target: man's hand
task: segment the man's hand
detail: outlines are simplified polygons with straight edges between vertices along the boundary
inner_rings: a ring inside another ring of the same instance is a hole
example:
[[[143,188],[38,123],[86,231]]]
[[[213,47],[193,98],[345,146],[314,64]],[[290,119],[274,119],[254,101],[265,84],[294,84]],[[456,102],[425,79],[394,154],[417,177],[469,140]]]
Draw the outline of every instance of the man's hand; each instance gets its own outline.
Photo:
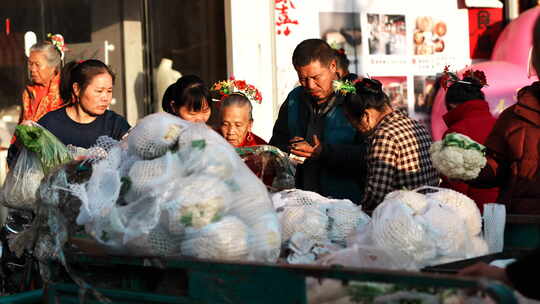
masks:
[[[298,156],[309,158],[317,158],[320,154],[322,150],[322,146],[317,136],[315,134],[313,137],[314,146],[311,145],[301,137],[295,137],[290,140],[290,152]]]
[[[491,266],[485,263],[480,262],[473,265],[465,268],[459,271],[458,275],[462,276],[479,277],[484,277],[500,281],[510,286],[512,285],[507,276],[505,269],[494,266]]]

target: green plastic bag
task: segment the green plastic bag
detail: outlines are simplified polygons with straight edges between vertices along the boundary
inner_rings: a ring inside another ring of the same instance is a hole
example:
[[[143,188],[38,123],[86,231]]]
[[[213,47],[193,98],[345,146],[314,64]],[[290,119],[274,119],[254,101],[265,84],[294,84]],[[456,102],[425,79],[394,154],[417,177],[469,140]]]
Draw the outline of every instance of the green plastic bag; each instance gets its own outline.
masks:
[[[30,151],[34,152],[38,155],[44,174],[47,175],[52,170],[57,167],[72,160],[72,157],[66,146],[55,136],[43,127],[36,125],[34,126],[20,125],[16,127],[15,133],[18,141],[26,147]]]

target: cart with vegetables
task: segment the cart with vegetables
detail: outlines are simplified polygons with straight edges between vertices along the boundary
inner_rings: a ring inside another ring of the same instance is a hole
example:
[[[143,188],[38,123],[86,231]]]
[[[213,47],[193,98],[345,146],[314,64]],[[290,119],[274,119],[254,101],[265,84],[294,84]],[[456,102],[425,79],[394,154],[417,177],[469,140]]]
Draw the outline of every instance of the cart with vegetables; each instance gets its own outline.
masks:
[[[100,137],[96,146],[87,151],[69,151],[69,158],[42,150],[34,150],[33,161],[22,163],[44,173],[30,176],[24,182],[37,189],[28,193],[14,183],[10,193],[20,195],[20,200],[12,201],[11,207],[31,210],[36,215],[30,228],[10,240],[10,249],[20,253],[30,250],[39,264],[40,277],[45,281],[44,295],[52,303],[73,303],[82,298],[96,302],[133,303],[316,303],[324,286],[350,284],[345,291],[358,301],[368,303],[380,296],[412,293],[438,287],[418,295],[434,300],[447,295],[441,289],[477,288],[502,303],[512,303],[514,296],[509,289],[497,283],[416,272],[420,267],[486,254],[488,248],[481,235],[481,219],[475,204],[462,195],[442,189],[391,192],[370,218],[349,201],[328,199],[314,193],[297,190],[285,190],[270,196],[265,186],[248,168],[233,148],[217,134],[203,125],[189,123],[167,114],[148,115],[132,129],[128,139],[120,142]],[[0,303],[28,303],[40,295],[35,292],[0,299]],[[351,253],[360,255],[362,263],[341,263],[339,258]],[[440,222],[441,215],[456,222]],[[18,206],[17,201],[25,202],[25,206]],[[44,164],[53,164],[45,170]]]

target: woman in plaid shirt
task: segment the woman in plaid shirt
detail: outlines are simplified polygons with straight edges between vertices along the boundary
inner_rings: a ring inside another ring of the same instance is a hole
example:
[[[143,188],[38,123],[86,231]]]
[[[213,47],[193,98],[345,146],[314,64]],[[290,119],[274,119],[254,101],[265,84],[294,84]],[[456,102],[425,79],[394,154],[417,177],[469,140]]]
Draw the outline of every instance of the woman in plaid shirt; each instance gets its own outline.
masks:
[[[386,194],[394,190],[411,189],[426,185],[436,186],[439,181],[439,177],[431,162],[429,151],[432,140],[427,130],[421,125],[401,112],[393,109],[390,105],[388,96],[383,92],[381,83],[373,79],[365,78],[360,81],[350,84],[347,89],[341,89],[337,83],[336,89],[346,96],[344,103],[345,113],[351,124],[360,132],[366,134],[368,145],[368,152],[366,157],[367,173],[364,194],[361,204],[365,210],[372,210],[383,200]]]

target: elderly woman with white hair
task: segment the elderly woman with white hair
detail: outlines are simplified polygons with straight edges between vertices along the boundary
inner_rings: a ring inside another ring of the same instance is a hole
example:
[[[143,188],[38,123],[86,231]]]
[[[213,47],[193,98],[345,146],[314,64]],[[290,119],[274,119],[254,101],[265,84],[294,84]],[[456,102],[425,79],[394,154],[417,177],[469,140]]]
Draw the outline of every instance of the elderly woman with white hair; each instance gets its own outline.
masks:
[[[59,91],[60,83],[60,73],[62,65],[62,52],[61,47],[47,41],[37,43],[31,47],[27,63],[28,67],[29,83],[26,87],[22,95],[22,110],[19,122],[30,120],[36,122],[42,117],[49,112],[60,108],[64,105]]]

